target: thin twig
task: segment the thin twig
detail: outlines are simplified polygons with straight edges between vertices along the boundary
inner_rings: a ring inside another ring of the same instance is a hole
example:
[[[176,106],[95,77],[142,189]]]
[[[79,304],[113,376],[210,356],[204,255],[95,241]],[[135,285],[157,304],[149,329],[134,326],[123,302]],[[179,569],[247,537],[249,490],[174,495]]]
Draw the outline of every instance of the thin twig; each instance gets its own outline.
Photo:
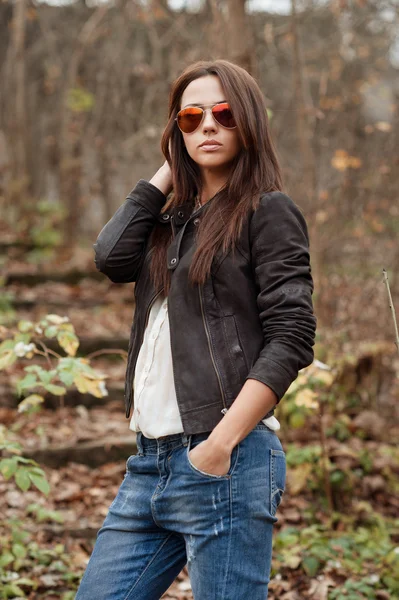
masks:
[[[86,356],[87,359],[91,359],[91,358],[99,356],[103,354],[119,354],[126,357],[128,353],[124,350],[120,349],[101,349],[103,350],[98,350],[91,353]]]
[[[392,313],[394,324],[395,333],[396,339],[395,343],[399,353],[399,336],[395,310],[393,304],[393,302],[390,290],[387,272],[384,267],[383,270],[384,281],[387,287],[389,302],[389,303]]]
[[[44,345],[40,340],[34,339],[34,343],[39,344],[43,348],[44,352],[42,353],[41,352],[37,350],[37,353],[42,354],[47,358],[50,364],[50,366],[52,366],[51,362],[49,358],[49,353],[58,359],[62,358],[60,357],[62,356]]]

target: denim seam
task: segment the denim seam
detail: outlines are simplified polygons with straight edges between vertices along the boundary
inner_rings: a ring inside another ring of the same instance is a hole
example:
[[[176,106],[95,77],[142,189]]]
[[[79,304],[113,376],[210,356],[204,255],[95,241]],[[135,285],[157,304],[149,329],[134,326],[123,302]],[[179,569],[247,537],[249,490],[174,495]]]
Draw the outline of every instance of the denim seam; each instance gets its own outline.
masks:
[[[231,547],[231,543],[233,523],[233,495],[232,478],[230,478],[230,482],[229,486],[230,492],[230,513],[229,534],[227,554],[227,565],[225,574],[225,578],[223,583],[222,594],[222,599],[225,600],[225,594],[227,583],[230,564]],[[238,461],[238,455],[237,458]]]
[[[272,516],[276,515],[278,508],[276,500],[276,496],[279,491],[282,495],[285,490],[278,487],[276,480],[276,466],[277,456],[283,456],[285,451],[271,449],[271,462],[272,470],[271,503],[271,507],[273,511]]]
[[[275,510],[275,504],[274,500],[276,488],[275,483],[275,462],[274,455],[272,451],[270,451],[271,471],[271,486],[270,495],[271,511],[271,515],[275,517],[275,515],[277,508]]]
[[[135,588],[157,556],[164,546],[168,541],[174,534],[170,533],[168,537],[166,538],[153,556],[152,558],[133,586],[128,592],[124,599],[125,600],[129,600],[131,594],[134,590]]]

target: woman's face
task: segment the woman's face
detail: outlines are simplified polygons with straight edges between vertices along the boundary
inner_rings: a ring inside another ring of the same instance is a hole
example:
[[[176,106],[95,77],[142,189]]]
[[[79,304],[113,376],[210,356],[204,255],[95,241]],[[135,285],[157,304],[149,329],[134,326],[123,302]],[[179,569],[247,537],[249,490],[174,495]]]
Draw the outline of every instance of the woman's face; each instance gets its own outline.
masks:
[[[202,171],[210,171],[221,172],[228,171],[233,160],[240,151],[241,145],[239,141],[237,129],[228,129],[220,125],[213,117],[210,107],[217,103],[227,101],[224,94],[219,78],[215,75],[208,75],[193,81],[187,86],[182,95],[180,109],[194,105],[207,106],[210,110],[206,110],[201,125],[192,133],[182,133],[186,148],[189,155],[199,166]],[[203,142],[210,139],[218,141],[220,146],[213,150],[200,147]]]

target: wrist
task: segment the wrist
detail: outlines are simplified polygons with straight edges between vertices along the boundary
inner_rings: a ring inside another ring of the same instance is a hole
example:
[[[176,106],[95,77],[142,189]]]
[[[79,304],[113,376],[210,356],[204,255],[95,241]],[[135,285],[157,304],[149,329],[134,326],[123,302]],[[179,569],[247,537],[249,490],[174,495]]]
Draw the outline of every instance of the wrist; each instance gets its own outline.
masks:
[[[212,448],[213,452],[218,455],[226,454],[224,455],[230,455],[235,445],[231,440],[231,439],[223,435],[215,428],[211,433],[207,439],[207,441]]]
[[[157,187],[166,197],[172,189],[172,183],[170,170],[163,165],[158,170],[155,174],[150,181],[150,183]]]

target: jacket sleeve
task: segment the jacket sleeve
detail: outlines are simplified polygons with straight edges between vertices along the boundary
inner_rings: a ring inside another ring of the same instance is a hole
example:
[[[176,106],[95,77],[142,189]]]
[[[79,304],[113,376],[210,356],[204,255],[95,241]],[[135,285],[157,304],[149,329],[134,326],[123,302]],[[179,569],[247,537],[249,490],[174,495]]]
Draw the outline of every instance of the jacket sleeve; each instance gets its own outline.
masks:
[[[147,241],[159,214],[166,201],[166,197],[156,186],[141,178],[127,198],[100,232],[93,247],[95,251],[95,263],[98,270],[103,273],[112,281],[117,283],[135,282],[140,269]]]
[[[304,218],[298,207],[289,196],[280,192],[273,192],[262,195],[258,208],[254,211],[250,223],[251,260],[257,288],[257,302],[264,338],[264,344],[247,377],[261,381],[272,389],[276,395],[278,404],[292,382],[296,379],[299,370],[309,365],[314,359],[313,347],[315,339],[316,321],[313,311],[312,295],[313,289],[309,252],[309,242],[307,226]]]

